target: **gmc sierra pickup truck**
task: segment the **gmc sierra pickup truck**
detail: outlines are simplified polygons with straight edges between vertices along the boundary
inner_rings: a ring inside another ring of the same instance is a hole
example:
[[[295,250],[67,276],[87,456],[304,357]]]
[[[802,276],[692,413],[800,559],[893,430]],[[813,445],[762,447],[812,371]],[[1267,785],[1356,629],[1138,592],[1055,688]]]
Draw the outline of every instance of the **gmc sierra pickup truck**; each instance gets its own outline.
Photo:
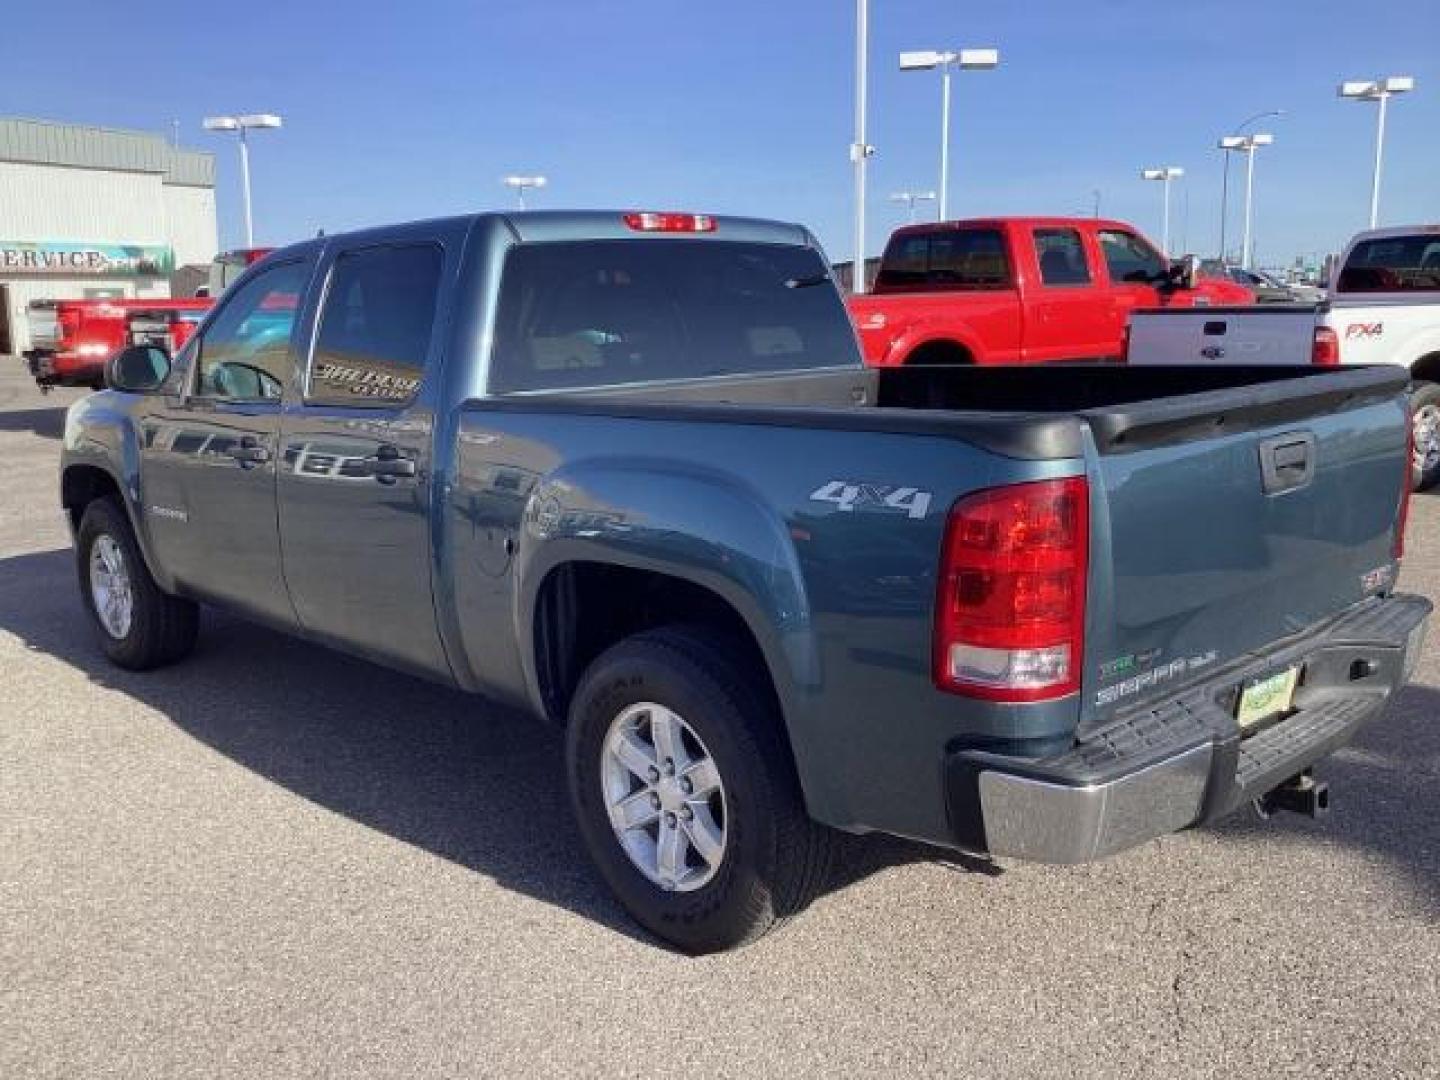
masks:
[[[1069,863],[1095,859],[1252,803],[1320,812],[1328,793],[1311,768],[1377,714],[1414,668],[1431,605],[1394,591],[1407,503],[1404,374],[1396,370],[1056,367],[867,370],[823,254],[800,226],[685,213],[482,214],[313,239],[276,252],[245,272],[174,359],[154,344],[130,348],[110,362],[110,388],[70,407],[63,444],[61,500],[74,530],[80,590],[102,647],[118,665],[144,670],[181,659],[195,643],[201,602],[529,711],[566,729],[566,776],[582,839],[599,871],[640,924],[691,953],[739,946],[801,908],[823,883],[835,830],[880,831],[991,856]]]
[[[849,305],[869,364],[880,367],[935,364],[1012,364],[1054,361],[1115,360],[1121,356],[1128,315],[1135,308],[1254,303],[1251,291],[1231,282],[1201,278],[1191,260],[1170,261],[1132,227],[1122,222],[1089,218],[1005,217],[912,225],[895,231],[886,247],[872,292],[850,298]]]

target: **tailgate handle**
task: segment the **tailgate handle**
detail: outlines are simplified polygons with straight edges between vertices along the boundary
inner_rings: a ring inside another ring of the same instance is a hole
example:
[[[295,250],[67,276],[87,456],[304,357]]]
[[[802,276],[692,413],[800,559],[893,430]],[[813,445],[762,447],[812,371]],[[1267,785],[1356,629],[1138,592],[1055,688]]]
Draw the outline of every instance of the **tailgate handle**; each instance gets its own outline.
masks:
[[[1227,322],[1223,320],[1213,320],[1204,322],[1203,329],[1204,336],[1222,336],[1226,334],[1227,330]]]
[[[1295,432],[1264,439],[1259,444],[1259,451],[1263,491],[1267,494],[1275,494],[1303,487],[1313,479],[1315,465],[1315,436],[1309,432]]]

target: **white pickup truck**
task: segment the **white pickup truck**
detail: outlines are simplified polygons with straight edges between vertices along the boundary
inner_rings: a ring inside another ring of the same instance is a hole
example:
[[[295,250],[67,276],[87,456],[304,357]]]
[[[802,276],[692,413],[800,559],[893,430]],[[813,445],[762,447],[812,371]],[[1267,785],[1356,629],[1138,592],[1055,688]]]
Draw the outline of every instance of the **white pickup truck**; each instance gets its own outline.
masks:
[[[1390,363],[1406,366],[1412,374],[1411,397],[1414,437],[1413,472],[1417,489],[1440,482],[1440,225],[1362,231],[1351,241],[1330,284],[1327,298],[1316,305],[1280,304],[1239,307],[1157,308],[1131,312],[1126,360],[1133,365],[1186,364],[1267,365],[1298,364],[1328,365]]]

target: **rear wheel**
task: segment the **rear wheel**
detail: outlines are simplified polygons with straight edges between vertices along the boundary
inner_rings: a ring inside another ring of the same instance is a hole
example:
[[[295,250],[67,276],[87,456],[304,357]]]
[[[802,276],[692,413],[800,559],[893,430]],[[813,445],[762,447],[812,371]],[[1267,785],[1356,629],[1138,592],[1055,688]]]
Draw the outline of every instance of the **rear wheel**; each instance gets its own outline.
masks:
[[[1423,490],[1432,486],[1440,479],[1440,384],[1419,381],[1412,386],[1410,397],[1412,432],[1412,485],[1415,490]]]
[[[192,650],[198,633],[198,611],[195,603],[163,592],[150,575],[125,512],[113,499],[103,498],[91,502],[84,511],[77,536],[77,567],[83,600],[99,632],[104,652],[118,666],[143,671],[176,661]]]
[[[590,664],[572,701],[567,737],[567,778],[580,830],[593,861],[624,906],[640,924],[686,953],[705,953],[736,947],[754,940],[809,902],[825,880],[833,835],[806,815],[778,717],[768,695],[755,691],[757,677],[719,637],[702,630],[668,628],[637,635],[611,648]]]

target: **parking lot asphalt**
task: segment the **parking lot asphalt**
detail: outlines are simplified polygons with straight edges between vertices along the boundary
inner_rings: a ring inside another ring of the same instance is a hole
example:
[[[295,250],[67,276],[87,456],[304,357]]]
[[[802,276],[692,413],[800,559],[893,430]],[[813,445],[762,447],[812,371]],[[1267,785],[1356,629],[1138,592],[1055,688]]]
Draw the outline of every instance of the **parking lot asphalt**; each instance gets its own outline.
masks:
[[[803,916],[744,952],[701,959],[679,958],[633,928],[584,859],[563,793],[558,737],[526,717],[210,612],[196,654],[180,667],[138,676],[107,665],[82,615],[67,535],[58,512],[56,465],[69,391],[41,399],[11,358],[0,358],[0,1006],[0,1077],[632,1076],[930,1075],[1084,1077],[1440,1076],[1440,653],[1433,635],[1417,677],[1384,718],[1320,768],[1336,805],[1328,820],[1241,818],[1162,839],[1093,867],[987,866],[896,841],[850,842],[827,893]],[[1416,498],[1403,586],[1440,596],[1440,498]]]

